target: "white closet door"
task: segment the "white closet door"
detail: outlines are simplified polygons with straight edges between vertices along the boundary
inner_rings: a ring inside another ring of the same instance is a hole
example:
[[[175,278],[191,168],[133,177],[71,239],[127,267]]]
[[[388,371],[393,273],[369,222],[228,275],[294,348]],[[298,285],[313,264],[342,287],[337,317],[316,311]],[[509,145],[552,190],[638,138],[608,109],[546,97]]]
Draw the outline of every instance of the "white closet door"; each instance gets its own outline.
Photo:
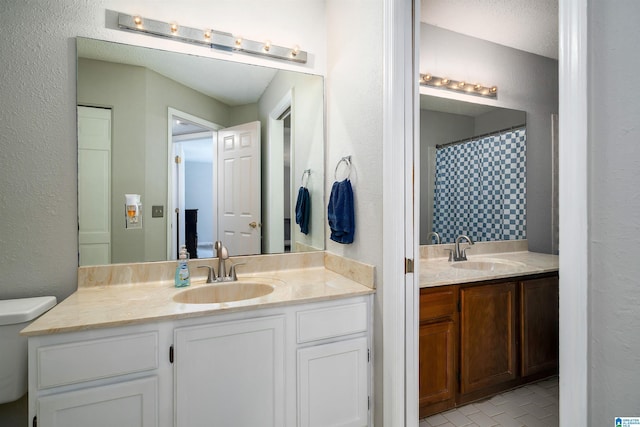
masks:
[[[111,189],[110,185],[111,173],[111,109],[78,107],[78,210],[79,232],[79,265],[99,265],[110,264],[111,260]]]

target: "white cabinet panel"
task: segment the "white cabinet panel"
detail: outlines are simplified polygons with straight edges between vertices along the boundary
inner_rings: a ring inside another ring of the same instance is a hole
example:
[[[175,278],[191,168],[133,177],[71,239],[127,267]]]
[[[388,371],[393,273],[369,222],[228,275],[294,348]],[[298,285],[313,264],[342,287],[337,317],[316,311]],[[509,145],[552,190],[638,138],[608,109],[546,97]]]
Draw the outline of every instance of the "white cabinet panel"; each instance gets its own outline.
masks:
[[[285,409],[284,316],[269,317],[181,328],[175,330],[175,378],[176,418],[178,426],[237,427],[284,427]]]
[[[125,335],[92,340],[81,341],[57,345],[42,346],[37,349],[38,379],[38,388],[41,389],[120,375],[154,369],[158,368],[158,332],[149,332],[147,333]]]
[[[102,386],[94,387],[76,391],[61,393],[39,398],[38,403],[39,408],[38,425],[49,427],[66,427],[81,426],[104,427],[154,427],[158,425],[157,408],[157,379],[153,377]]]
[[[368,369],[367,340],[365,337],[310,347],[298,350],[298,391],[299,423],[300,427],[327,427],[348,426],[359,427],[368,425]]]
[[[367,303],[362,302],[360,303],[330,307],[319,309],[301,311],[297,312],[297,342],[301,343],[367,331]]]

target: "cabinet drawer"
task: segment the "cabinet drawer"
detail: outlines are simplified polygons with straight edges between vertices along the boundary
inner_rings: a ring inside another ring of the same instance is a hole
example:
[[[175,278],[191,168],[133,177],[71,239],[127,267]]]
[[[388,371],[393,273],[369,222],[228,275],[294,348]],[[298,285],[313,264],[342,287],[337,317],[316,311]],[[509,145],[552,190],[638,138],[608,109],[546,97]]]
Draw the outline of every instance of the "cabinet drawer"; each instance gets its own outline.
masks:
[[[457,286],[445,286],[447,287],[429,288],[422,288],[420,294],[420,321],[430,320],[443,317],[450,316],[457,311]]]
[[[41,389],[115,376],[154,369],[158,368],[158,332],[149,332],[64,344],[39,347],[36,354],[38,388]]]
[[[367,303],[360,303],[330,307],[321,309],[302,311],[297,312],[297,342],[301,343],[345,335],[367,331]]]

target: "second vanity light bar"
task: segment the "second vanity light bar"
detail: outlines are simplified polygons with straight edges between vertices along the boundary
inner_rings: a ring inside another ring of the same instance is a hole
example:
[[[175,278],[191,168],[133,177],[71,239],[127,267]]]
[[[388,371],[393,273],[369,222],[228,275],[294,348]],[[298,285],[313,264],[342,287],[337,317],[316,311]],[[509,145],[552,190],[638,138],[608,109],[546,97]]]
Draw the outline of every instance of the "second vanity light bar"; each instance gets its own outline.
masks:
[[[452,91],[462,93],[492,98],[497,98],[498,89],[497,86],[484,86],[480,84],[476,84],[434,76],[430,74],[420,74],[420,84],[423,85]]]
[[[118,27],[124,30],[137,32],[184,42],[232,52],[241,52],[301,63],[307,63],[307,52],[300,50],[298,46],[291,48],[273,45],[269,41],[259,42],[238,37],[230,33],[217,31],[212,29],[199,29],[181,26],[176,23],[170,23],[119,13],[118,18]]]

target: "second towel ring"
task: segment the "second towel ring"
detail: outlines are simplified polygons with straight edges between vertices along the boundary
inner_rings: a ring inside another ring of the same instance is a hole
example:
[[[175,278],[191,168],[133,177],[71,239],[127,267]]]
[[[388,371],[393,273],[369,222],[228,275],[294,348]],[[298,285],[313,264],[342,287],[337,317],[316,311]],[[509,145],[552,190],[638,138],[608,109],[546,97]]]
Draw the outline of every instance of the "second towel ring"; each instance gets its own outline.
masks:
[[[339,168],[342,163],[345,163],[347,168],[347,176],[344,178],[347,179],[350,177],[352,166],[351,159],[351,155],[343,157],[338,161],[334,173],[334,178],[337,182],[337,173]]]

